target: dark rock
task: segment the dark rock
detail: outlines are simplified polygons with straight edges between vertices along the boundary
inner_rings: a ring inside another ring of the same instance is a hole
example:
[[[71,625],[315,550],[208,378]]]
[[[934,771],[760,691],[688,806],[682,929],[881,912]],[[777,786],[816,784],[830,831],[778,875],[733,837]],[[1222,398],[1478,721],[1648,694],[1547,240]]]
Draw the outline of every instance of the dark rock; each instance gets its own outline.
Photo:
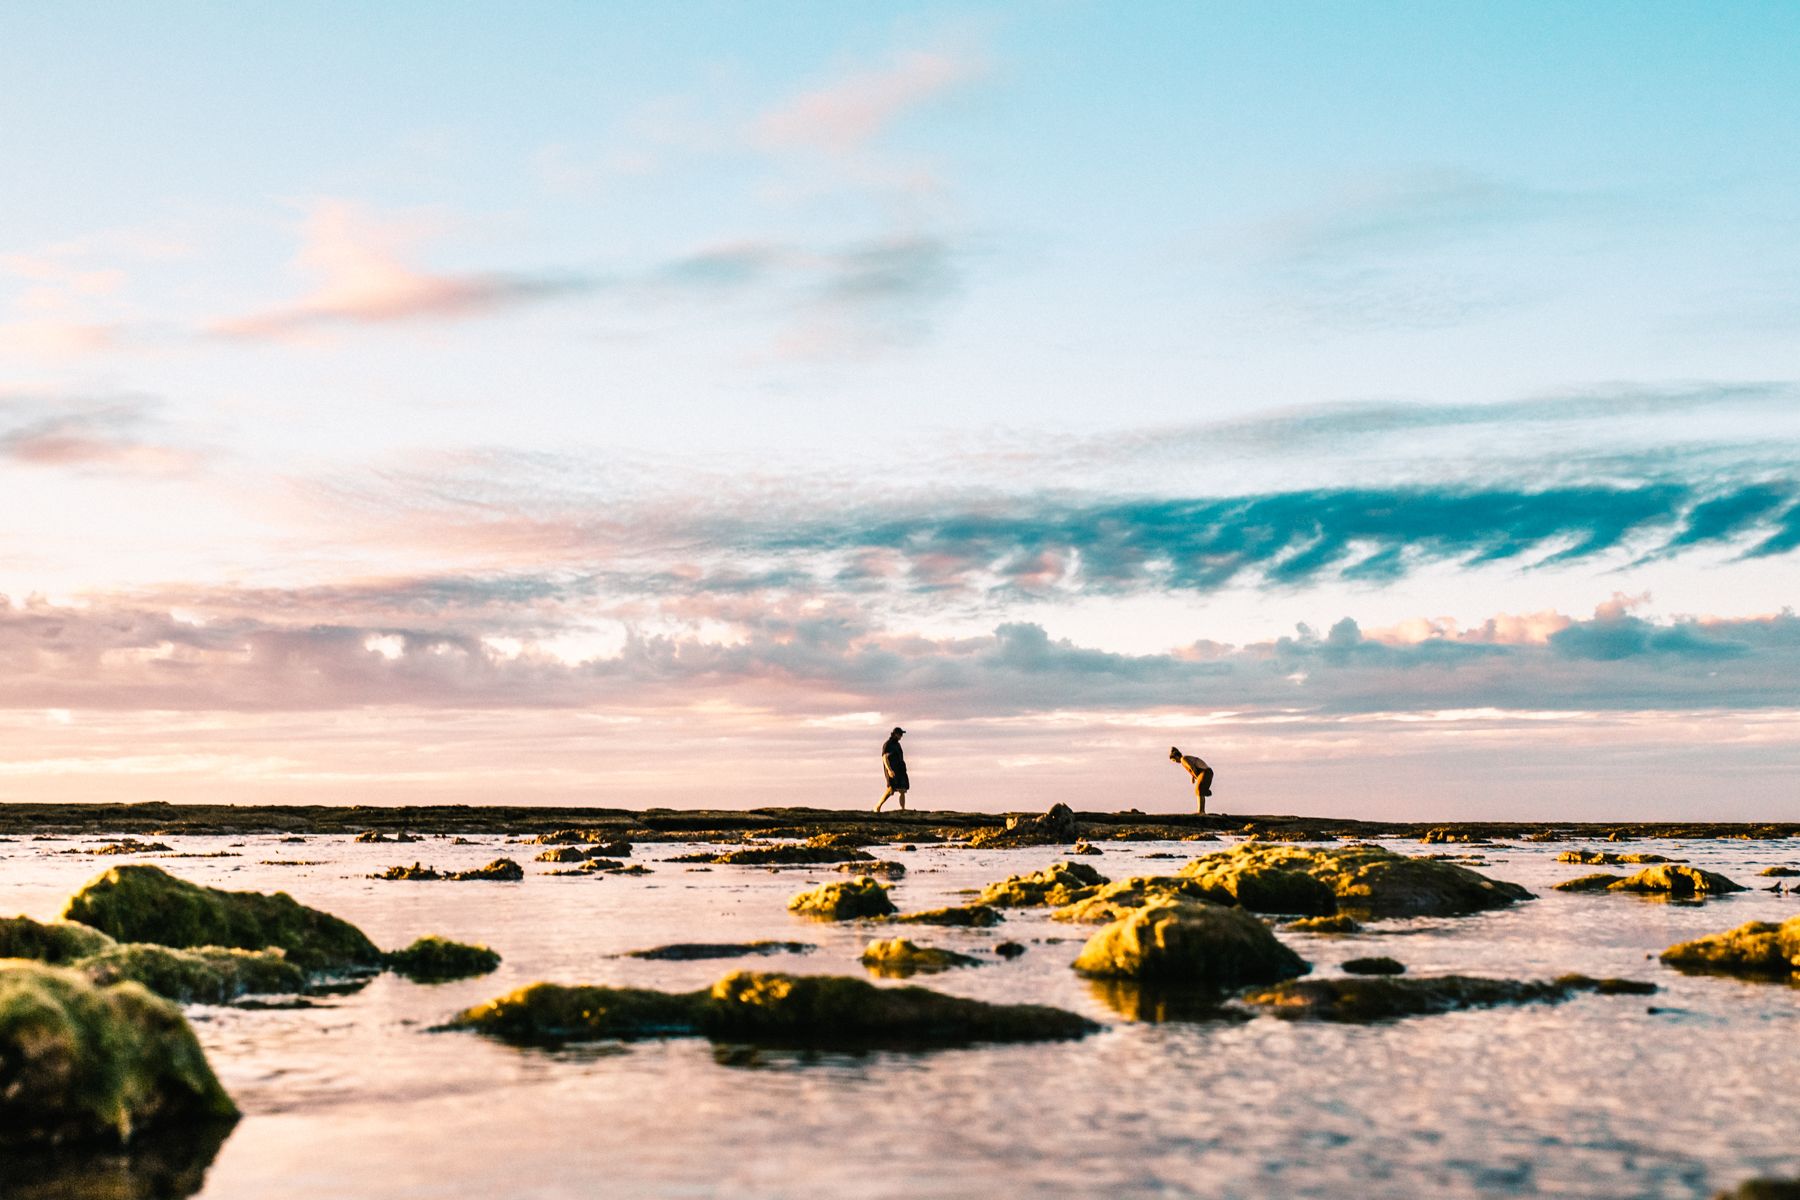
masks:
[[[1800,869],[1784,866],[1771,866],[1760,871],[1759,875],[1766,877],[1793,877],[1800,876]]]
[[[1348,960],[1341,964],[1342,970],[1351,975],[1397,975],[1404,974],[1406,970],[1405,965],[1390,957],[1367,957]]]
[[[889,879],[900,879],[906,874],[906,867],[901,863],[890,861],[874,861],[870,862],[850,862],[839,865],[835,869],[841,872],[862,874]]]
[[[403,949],[391,952],[386,957],[386,966],[397,973],[417,982],[440,982],[466,978],[490,973],[501,964],[501,956],[486,946],[460,943],[434,935],[419,938]]]
[[[1343,913],[1329,916],[1301,918],[1283,923],[1281,927],[1286,930],[1319,934],[1352,934],[1361,932],[1363,928],[1361,923]]]
[[[1073,812],[1068,806],[1059,803],[1040,816],[1008,815],[1004,829],[981,828],[970,835],[969,844],[973,848],[1012,848],[1047,845],[1067,845],[1077,840],[1080,831]]]
[[[889,918],[892,922],[957,927],[989,927],[999,924],[1005,918],[997,909],[981,904],[956,905],[895,915]]]
[[[1090,895],[1108,880],[1092,867],[1085,864],[1062,861],[1034,873],[1013,876],[984,888],[978,897],[978,903],[995,907],[1066,906]]]
[[[1603,981],[1569,975],[1553,981],[1521,981],[1451,975],[1420,978],[1377,977],[1369,978],[1329,978],[1294,980],[1240,998],[1244,1005],[1286,1018],[1365,1022],[1508,1004],[1562,1002],[1579,993],[1592,991],[1616,994],[1626,990],[1627,981]]]
[[[24,916],[0,919],[0,959],[11,958],[29,959],[53,965],[66,965],[110,948],[116,944],[111,937],[86,925],[69,921],[41,923]]]
[[[1673,861],[1666,857],[1651,853],[1630,853],[1624,854],[1602,851],[1584,851],[1573,850],[1563,852],[1557,856],[1557,861],[1562,862],[1589,865],[1609,865],[1666,863]]]
[[[1026,946],[1014,941],[1004,941],[997,944],[993,947],[994,953],[1003,959],[1014,959],[1026,953]]]
[[[171,847],[161,842],[144,842],[129,837],[116,842],[80,851],[85,854],[101,856],[139,854],[171,851]]]
[[[875,856],[860,849],[838,846],[791,845],[756,846],[715,853],[698,853],[675,856],[669,861],[706,863],[728,865],[810,865],[849,862],[871,862]]]
[[[878,975],[903,978],[920,973],[937,973],[955,968],[982,965],[982,959],[940,948],[919,945],[907,939],[897,937],[873,942],[864,947],[861,957],[862,964]]]
[[[100,987],[128,981],[139,983],[158,996],[182,1004],[224,1004],[250,994],[286,993],[299,992],[307,983],[307,973],[278,950],[252,950],[209,947],[182,949],[147,943],[117,944],[76,962],[73,966]]]
[[[679,943],[628,952],[622,957],[664,961],[687,961],[785,953],[807,953],[817,949],[815,945],[801,942],[765,940],[745,943]]]

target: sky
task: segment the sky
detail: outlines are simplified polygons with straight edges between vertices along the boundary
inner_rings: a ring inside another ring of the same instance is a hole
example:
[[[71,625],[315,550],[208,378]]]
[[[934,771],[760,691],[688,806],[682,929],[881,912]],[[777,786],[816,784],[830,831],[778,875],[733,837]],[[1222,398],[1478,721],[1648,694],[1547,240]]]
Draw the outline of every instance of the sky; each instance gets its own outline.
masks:
[[[1410,819],[1800,819],[1800,58],[1800,8],[1788,3],[770,3],[129,4],[0,5],[0,800],[863,807],[880,796],[879,743],[903,723],[917,808],[1190,810],[1171,743],[1216,767],[1214,810]]]

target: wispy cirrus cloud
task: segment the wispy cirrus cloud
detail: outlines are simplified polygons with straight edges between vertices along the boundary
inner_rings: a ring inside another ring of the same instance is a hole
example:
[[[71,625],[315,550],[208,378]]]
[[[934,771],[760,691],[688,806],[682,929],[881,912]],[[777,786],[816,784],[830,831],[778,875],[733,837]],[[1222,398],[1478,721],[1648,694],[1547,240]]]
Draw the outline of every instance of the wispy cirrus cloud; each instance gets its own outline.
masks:
[[[315,204],[301,226],[302,244],[295,261],[299,268],[319,281],[314,290],[292,303],[214,322],[212,332],[234,338],[277,338],[335,326],[371,325],[426,318],[465,318],[591,289],[596,282],[584,276],[506,272],[462,273],[435,272],[408,263],[406,250],[438,229],[439,222],[414,218],[385,218],[343,200],[325,200]]]
[[[203,457],[195,448],[176,445],[162,424],[155,401],[139,396],[83,397],[0,397],[0,459],[24,466],[102,471],[133,474],[171,474],[189,471],[199,465]]]
[[[754,124],[755,141],[767,148],[803,149],[845,157],[865,150],[904,115],[982,77],[986,71],[983,61],[967,54],[913,50],[897,54],[889,64],[851,72],[826,85],[800,93],[764,111]]]

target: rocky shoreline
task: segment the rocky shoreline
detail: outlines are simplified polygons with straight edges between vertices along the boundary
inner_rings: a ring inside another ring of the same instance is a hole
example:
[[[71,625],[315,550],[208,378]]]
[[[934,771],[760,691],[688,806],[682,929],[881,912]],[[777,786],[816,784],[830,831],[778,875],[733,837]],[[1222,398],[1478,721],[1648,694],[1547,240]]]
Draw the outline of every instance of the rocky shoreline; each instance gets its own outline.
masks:
[[[408,833],[419,836],[485,834],[522,836],[577,829],[635,842],[693,841],[846,834],[877,841],[928,841],[965,837],[996,848],[1014,844],[1050,844],[1061,837],[1011,841],[1008,826],[1043,820],[1036,812],[995,813],[931,810],[884,812],[796,807],[735,810],[493,806],[301,806],[149,803],[0,803],[0,836],[121,834],[126,835],[204,835]],[[1222,834],[1254,835],[1268,841],[1395,838],[1450,845],[1476,845],[1493,841],[1688,839],[1758,840],[1800,837],[1800,821],[1744,822],[1377,821],[1292,815],[1184,814],[1078,810],[1070,814],[1072,836],[1092,842],[1195,839]]]

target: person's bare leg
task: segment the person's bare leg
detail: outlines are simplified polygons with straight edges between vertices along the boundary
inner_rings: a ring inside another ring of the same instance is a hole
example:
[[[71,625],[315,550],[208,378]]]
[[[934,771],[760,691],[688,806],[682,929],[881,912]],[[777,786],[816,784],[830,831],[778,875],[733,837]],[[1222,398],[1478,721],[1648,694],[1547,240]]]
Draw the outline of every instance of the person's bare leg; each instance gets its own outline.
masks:
[[[906,811],[906,790],[901,790],[897,792],[898,800],[898,806],[900,811]]]
[[[878,812],[882,811],[883,807],[889,798],[897,794],[901,795],[901,807],[904,808],[904,793],[898,793],[891,787],[886,789],[875,807],[874,811]]]
[[[1197,805],[1197,810],[1200,815],[1206,815],[1206,785],[1203,778],[1195,780],[1195,785]]]

